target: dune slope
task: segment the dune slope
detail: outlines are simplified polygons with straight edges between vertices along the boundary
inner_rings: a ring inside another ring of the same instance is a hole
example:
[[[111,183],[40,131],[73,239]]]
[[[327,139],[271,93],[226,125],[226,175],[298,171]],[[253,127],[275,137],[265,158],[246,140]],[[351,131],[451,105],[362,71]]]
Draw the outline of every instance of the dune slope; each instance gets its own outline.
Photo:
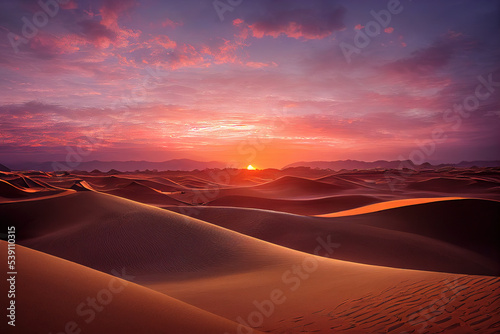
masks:
[[[77,332],[101,334],[126,333],[222,333],[236,329],[238,324],[134,283],[134,276],[129,274],[126,267],[116,268],[113,272],[117,277],[17,245],[16,250],[17,261],[16,292],[16,333],[60,333],[72,327],[71,331]],[[0,240],[0,250],[6,254],[7,243]],[[5,326],[4,320],[1,326]]]
[[[89,191],[76,193],[62,197],[37,201],[0,204],[0,215],[10,222],[16,222],[19,243],[28,247],[106,272],[117,267],[127,267],[132,274],[144,274],[167,273],[172,276],[188,273],[215,275],[220,272],[246,270],[285,260],[290,257],[286,249],[195,219],[165,210],[109,195]]]
[[[330,213],[336,211],[346,210],[379,202],[381,200],[373,196],[355,195],[346,195],[342,196],[336,196],[314,199],[296,200],[264,198],[245,196],[224,196],[208,202],[207,205],[212,206],[221,206],[242,207],[262,209],[278,211],[292,213],[302,215],[316,215]]]
[[[424,238],[429,249],[425,261],[443,266],[447,255],[450,263],[481,264],[482,259],[465,249],[418,233],[376,226],[351,221],[352,217],[327,218],[309,217],[251,209],[204,207],[180,207],[183,213],[199,215],[205,210],[234,228],[241,226],[248,229],[247,234],[262,233],[262,237],[302,245],[304,253],[275,245],[196,219],[110,195],[89,191],[61,197],[28,202],[0,204],[0,215],[15,223],[19,243],[106,272],[124,269],[139,284],[234,322],[223,328],[221,333],[244,333],[238,325],[245,323],[259,330],[285,333],[342,331],[351,332],[414,332],[423,328],[432,332],[447,331],[493,333],[498,329],[499,305],[499,278],[398,269],[360,264],[306,254],[311,253],[332,257],[345,250],[346,255],[360,250],[360,246],[374,239],[387,258],[397,258],[401,254],[411,259],[412,254],[393,245],[410,243],[417,254],[426,251],[420,242]],[[167,320],[170,324],[161,323],[165,332],[194,333],[211,332],[197,327],[198,317],[191,317],[192,328],[184,329],[185,307],[175,304],[177,325],[171,325],[168,314],[169,306],[158,306],[162,311],[147,309],[157,304],[153,299],[144,307],[138,294],[119,303],[119,307],[149,312],[159,321]],[[52,292],[54,285],[47,281],[54,276],[53,271],[65,272],[65,268],[49,267],[38,284],[29,283],[37,302],[48,296],[36,291],[45,286]],[[88,277],[80,273],[55,278],[54,284],[66,287]],[[125,313],[115,311],[102,325],[106,333],[113,333],[116,320]],[[74,317],[74,308],[64,302],[56,318],[66,318],[66,308]],[[464,202],[486,211],[492,204]],[[47,261],[35,258],[29,267],[44,266]],[[369,244],[359,254],[378,253]],[[43,319],[50,319],[50,311],[42,311]],[[98,293],[84,290],[82,298]],[[72,286],[67,291],[69,296],[79,290]],[[392,214],[392,209],[375,214]],[[45,309],[50,310],[53,305],[44,303]],[[36,277],[37,270],[26,277]],[[150,296],[142,289],[140,295]],[[129,321],[139,321],[131,315]],[[100,327],[91,332],[99,333]],[[427,206],[419,206],[421,212]],[[134,300],[140,304],[135,308]]]
[[[310,253],[314,251],[317,238],[330,238],[333,243],[342,244],[332,256],[339,259],[362,263],[388,266],[401,268],[472,274],[495,275],[500,273],[500,260],[496,257],[498,253],[495,234],[498,228],[497,219],[494,212],[498,212],[500,203],[486,200],[454,201],[450,200],[418,205],[416,209],[412,205],[390,210],[384,210],[370,214],[331,218],[308,217],[263,210],[222,207],[207,207],[201,206],[188,209],[192,216],[235,231],[290,248]],[[452,226],[470,226],[471,216],[477,208],[485,211],[478,228],[469,234],[470,239],[466,240],[449,237]],[[170,211],[184,212],[183,207],[168,207]],[[452,207],[461,207],[457,215],[451,215]],[[446,209],[448,213],[445,219],[437,213]]]

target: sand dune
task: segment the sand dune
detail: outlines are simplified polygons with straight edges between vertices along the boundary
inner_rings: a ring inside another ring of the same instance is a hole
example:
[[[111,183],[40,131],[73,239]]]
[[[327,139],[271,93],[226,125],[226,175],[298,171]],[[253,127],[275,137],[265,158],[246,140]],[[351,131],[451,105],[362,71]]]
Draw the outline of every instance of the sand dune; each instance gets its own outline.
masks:
[[[112,175],[113,176],[81,176],[81,178],[87,182],[93,187],[98,190],[110,190],[126,186],[127,185],[134,181],[134,179],[125,178]]]
[[[347,177],[345,176],[343,177],[335,174],[327,176],[316,179],[319,181],[326,183],[337,185],[343,188],[344,189],[354,189],[360,187],[358,186],[364,187],[368,186],[364,184],[357,179],[351,180]]]
[[[252,237],[301,251],[311,252],[318,236],[336,235],[346,246],[334,256],[342,260],[404,268],[475,274],[498,274],[499,253],[496,246],[497,231],[494,224],[498,219],[498,202],[479,200],[445,200],[438,199],[430,203],[398,207],[368,214],[333,218],[304,217],[269,211],[229,208],[181,207],[172,209]],[[166,242],[178,243],[184,239],[174,240],[187,233],[195,238],[186,245],[203,238],[200,233],[190,229],[183,229],[175,222],[192,222],[181,217],[146,206],[96,193],[72,195],[45,201],[43,207],[35,203],[10,204],[1,207],[0,212],[7,218],[23,221],[30,221],[30,234],[23,237],[23,244],[64,258],[69,254],[70,244],[98,246],[93,252],[92,261],[85,259],[75,251],[68,259],[101,270],[110,265],[99,253],[111,254],[123,252],[123,243],[132,243],[133,236],[145,236],[154,231],[156,242],[135,243],[138,249],[126,249],[132,257],[145,259],[143,263],[137,263],[139,271],[158,270],[168,271],[205,269],[215,261],[206,257],[213,251],[214,258],[225,258],[231,254],[219,255],[230,248],[229,243],[219,249],[212,249],[202,256],[200,268],[181,267],[182,257],[174,251],[174,260],[166,257],[162,268],[146,262],[148,249],[162,249],[166,252],[171,252],[172,245]],[[168,205],[168,196],[133,181],[126,188],[116,190],[120,196],[138,197],[144,202],[157,200]],[[53,221],[64,221],[66,212],[71,208],[71,217],[77,216],[68,227],[62,226],[52,229]],[[474,231],[468,232],[466,226],[480,211],[481,223]],[[97,234],[95,238],[84,240],[78,239],[81,233],[85,235]],[[453,228],[461,233],[450,238],[448,231]],[[218,235],[208,223],[206,233]],[[131,232],[117,232],[125,230],[126,223],[130,225]],[[107,224],[100,224],[101,217],[106,217]],[[133,222],[146,222],[147,228]],[[235,242],[233,237],[227,237],[231,245]],[[57,247],[55,240],[63,240]],[[208,238],[201,245],[212,241]],[[392,256],[395,251],[399,256]],[[166,238],[162,244],[161,238]]]
[[[7,181],[11,184],[19,187],[26,188],[44,188],[46,187],[42,184],[29,178],[29,177],[21,175]]]
[[[300,197],[309,196],[329,195],[338,193],[339,191],[347,189],[346,186],[334,184],[330,184],[305,178],[290,176],[284,176],[276,180],[267,183],[252,187],[255,190],[280,198]]]
[[[18,173],[21,173],[22,175],[29,176],[39,177],[46,178],[50,178],[51,176],[50,174],[45,172],[39,171],[23,171]]]
[[[235,323],[175,299],[133,283],[134,277],[130,275],[125,267],[114,269],[117,277],[20,246],[16,246],[16,253],[19,260],[16,279],[16,333],[58,333],[68,328],[86,333],[104,334],[121,333],[222,333],[233,330],[237,327]],[[0,241],[1,252],[6,253],[7,245],[6,241]],[[95,310],[87,298],[94,298]],[[132,282],[124,280],[119,276],[129,278]]]
[[[293,264],[283,264],[248,272],[220,277],[209,277],[195,280],[165,281],[143,281],[142,284],[196,306],[240,323],[244,323],[263,331],[274,333],[334,333],[338,332],[357,333],[404,333],[421,332],[439,333],[451,329],[459,333],[469,332],[494,333],[498,330],[498,319],[500,312],[498,301],[500,296],[495,288],[500,287],[500,279],[494,277],[457,275],[366,266],[333,260],[310,257],[304,257]],[[213,302],[212,296],[217,296],[217,303]]]
[[[36,191],[31,190],[27,190],[23,189],[20,187],[3,180],[0,180],[0,196],[6,198],[10,198],[25,197],[29,196],[29,194],[34,192]]]
[[[178,191],[184,189],[184,187],[175,183],[175,182],[165,180],[162,182],[160,182],[152,180],[141,179],[137,179],[133,182],[136,182],[140,184],[156,190],[158,191],[165,192],[173,192]]]
[[[184,188],[183,186],[172,180],[168,178],[164,177],[160,177],[152,176],[154,177],[150,177],[150,180],[161,184],[174,187],[178,189],[180,189]]]
[[[75,181],[73,185],[69,188],[71,189],[79,191],[94,191],[93,187],[85,181]]]
[[[172,180],[178,184],[184,187],[189,188],[201,188],[216,185],[218,186],[218,184],[208,177],[205,179],[196,176],[190,175],[183,175],[185,176],[181,176],[173,177]]]
[[[298,200],[309,200],[345,196],[370,196],[384,201],[391,200],[441,196],[448,197],[454,193],[443,184],[443,193],[438,188],[416,187],[410,185],[432,179],[440,178],[439,173],[433,170],[400,175],[398,171],[393,171],[387,176],[384,171],[346,171],[315,178],[285,175],[281,177],[279,171],[272,171],[242,171],[229,177],[227,173],[219,175],[217,171],[189,173],[185,172],[176,172],[139,175],[131,173],[114,176],[84,175],[76,176],[83,180],[87,180],[95,190],[104,191],[119,189],[134,181],[159,191],[170,192],[169,196],[182,203],[198,204],[221,205],[270,209],[301,214],[320,214],[329,213],[326,209],[315,212],[313,202],[306,202],[303,208],[290,208],[281,200],[292,200],[295,206]],[[470,179],[457,196],[500,200],[500,188],[490,186],[499,184],[498,177],[495,173],[472,177],[448,171],[442,177],[449,179],[452,184],[456,178],[460,184],[466,177]],[[339,207],[333,206],[331,211],[352,209],[356,207],[354,202],[353,206]],[[277,205],[273,208],[264,199],[268,199]],[[246,205],[242,197],[249,197]],[[310,170],[311,176],[319,173]],[[369,204],[361,201],[360,206]],[[139,195],[134,200],[140,201]]]
[[[339,195],[342,191],[347,189],[346,187],[322,182],[306,178],[291,176],[282,176],[275,180],[252,186],[245,186],[221,184],[206,183],[202,184],[198,181],[195,189],[175,198],[188,203],[201,204],[205,204],[218,198],[230,196],[248,196],[256,198],[279,200],[306,200],[317,199]],[[263,201],[258,202],[263,203]]]
[[[77,176],[68,176],[64,177],[57,177],[49,178],[35,179],[38,183],[42,184],[47,188],[59,188],[57,189],[64,188],[68,189],[70,188],[77,182],[83,181],[83,179]]]
[[[109,305],[83,332],[102,333],[170,332],[175,333],[251,333],[240,324],[271,333],[387,332],[391,333],[444,332],[496,333],[500,328],[500,279],[486,275],[499,275],[500,251],[497,246],[500,202],[494,200],[500,179],[497,172],[453,169],[411,172],[392,189],[384,171],[324,171],[298,168],[289,170],[242,171],[233,179],[214,174],[221,171],[121,173],[111,176],[102,173],[84,174],[4,173],[0,175],[0,192],[14,197],[3,197],[0,209],[1,219],[16,225],[17,242],[47,254],[20,247],[20,267],[27,276],[19,277],[23,293],[19,298],[28,308],[20,306],[19,321],[23,316],[31,324],[40,324],[43,333],[62,330],[67,318],[78,320],[82,327],[88,325],[74,312],[79,301],[98,293],[111,270],[123,268],[135,278],[130,291]],[[465,179],[469,182],[452,193],[453,185]],[[326,214],[330,217],[303,216],[286,212],[309,214]],[[188,206],[186,202],[206,203],[206,206]],[[426,185],[413,189],[406,184]],[[15,180],[22,186],[10,184],[8,180]],[[450,179],[442,184],[440,178]]]
[[[460,193],[465,190],[470,191],[475,191],[484,190],[489,188],[498,186],[498,183],[489,181],[467,178],[436,177],[428,179],[410,183],[407,185],[408,189],[441,192],[450,193]]]
[[[58,196],[68,194],[72,192],[72,190],[59,189],[35,188],[23,188],[14,185],[6,181],[0,179],[0,203],[4,203],[20,201],[24,201],[41,198],[48,197]]]
[[[318,215],[320,217],[337,217],[350,216],[369,213],[381,211],[389,209],[419,204],[431,203],[433,202],[455,200],[462,199],[466,199],[462,197],[440,197],[438,198],[416,198],[396,200],[364,206],[349,210],[335,212],[326,214]]]
[[[332,242],[343,244],[342,248],[335,252],[334,258],[356,262],[403,268],[473,274],[494,275],[500,274],[500,254],[496,241],[499,237],[497,225],[500,203],[486,200],[447,200],[418,205],[412,205],[365,215],[330,218],[307,217],[262,210],[222,207],[197,207],[191,210],[193,217],[248,235],[293,249],[312,253],[317,238],[331,236]],[[471,216],[477,215],[475,210],[482,210],[481,222],[473,231],[467,232]],[[451,237],[449,231],[455,226],[462,226],[456,230],[455,237]],[[182,208],[171,207],[167,209],[182,212]]]
[[[149,187],[137,181],[133,181],[128,184],[119,188],[114,189],[110,190],[102,190],[103,192],[136,201],[147,204],[160,205],[184,205],[184,203],[171,197],[166,194],[164,194],[160,191]]]
[[[496,245],[500,237],[499,220],[500,222],[500,202],[491,200],[471,199],[462,199],[460,200],[442,201],[391,209],[385,211],[335,219],[348,219],[352,222],[375,227],[416,234],[433,238],[438,238],[442,240],[487,256],[498,262],[500,258],[500,251]]]
[[[247,196],[223,196],[205,204],[212,206],[219,206],[242,207],[264,209],[291,213],[303,215],[318,215],[324,213],[330,213],[334,211],[340,211],[363,206],[381,201],[380,199],[372,196],[354,195],[334,196],[322,198],[300,200],[300,199],[293,200],[285,199],[262,198]]]
[[[0,214],[9,221],[17,221],[19,243],[28,247],[106,272],[117,267],[126,267],[134,274],[176,273],[215,274],[244,266],[246,270],[286,259],[288,255],[286,249],[269,244],[202,221],[183,216],[175,213],[108,195],[92,192],[79,192],[68,196],[45,200],[41,203],[29,202],[0,205]]]

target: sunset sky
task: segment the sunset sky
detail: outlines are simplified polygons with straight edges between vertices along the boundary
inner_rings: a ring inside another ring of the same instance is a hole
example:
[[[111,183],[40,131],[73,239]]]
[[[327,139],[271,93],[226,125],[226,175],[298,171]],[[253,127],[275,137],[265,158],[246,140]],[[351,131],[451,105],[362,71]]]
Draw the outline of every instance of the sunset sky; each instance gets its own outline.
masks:
[[[280,167],[294,161],[354,159],[370,161],[381,159],[392,160],[424,157],[428,162],[451,162],[500,159],[500,1],[416,1],[239,0],[127,1],[65,1],[59,6],[55,0],[46,0],[45,10],[36,0],[1,0],[0,12],[0,163],[64,160],[69,153],[80,155],[83,160],[138,160],[161,161],[177,158],[204,160],[235,161],[260,167]]]

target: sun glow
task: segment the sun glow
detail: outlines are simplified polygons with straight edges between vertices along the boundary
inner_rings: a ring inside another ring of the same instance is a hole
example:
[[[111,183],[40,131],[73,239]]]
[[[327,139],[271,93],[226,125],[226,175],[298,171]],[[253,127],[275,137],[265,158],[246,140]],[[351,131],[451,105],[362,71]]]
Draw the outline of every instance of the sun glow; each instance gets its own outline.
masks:
[[[256,168],[251,165],[248,165],[247,168],[247,170],[256,170]]]

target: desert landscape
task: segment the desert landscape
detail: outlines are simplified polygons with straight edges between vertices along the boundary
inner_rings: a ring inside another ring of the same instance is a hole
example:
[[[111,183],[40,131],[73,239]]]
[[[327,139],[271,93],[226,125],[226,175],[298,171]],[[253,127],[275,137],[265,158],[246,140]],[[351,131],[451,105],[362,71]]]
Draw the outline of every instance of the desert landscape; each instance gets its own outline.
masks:
[[[407,334],[500,334],[500,1],[482,0],[0,0],[0,213],[1,309],[0,334],[296,334],[300,333]]]
[[[325,170],[294,167],[281,170],[253,170],[219,169],[186,172],[178,171],[130,173],[112,172],[1,172],[0,215],[5,226],[15,226],[17,270],[16,293],[18,333],[65,333],[79,330],[83,333],[471,333],[498,333],[500,329],[500,252],[498,245],[500,229],[500,168],[448,168],[409,171],[365,170]],[[389,184],[396,172],[404,176],[395,188]],[[2,241],[2,252],[6,252],[7,242]]]

